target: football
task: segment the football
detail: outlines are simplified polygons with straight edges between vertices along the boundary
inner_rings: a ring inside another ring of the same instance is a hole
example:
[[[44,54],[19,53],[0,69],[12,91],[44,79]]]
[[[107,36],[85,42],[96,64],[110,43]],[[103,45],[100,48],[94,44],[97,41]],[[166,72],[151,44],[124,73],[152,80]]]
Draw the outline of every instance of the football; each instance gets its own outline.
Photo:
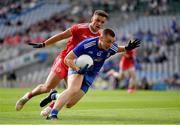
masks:
[[[76,59],[76,65],[81,68],[82,67],[83,67],[87,64],[89,64],[88,68],[93,65],[93,59],[88,55],[84,54],[80,56]]]

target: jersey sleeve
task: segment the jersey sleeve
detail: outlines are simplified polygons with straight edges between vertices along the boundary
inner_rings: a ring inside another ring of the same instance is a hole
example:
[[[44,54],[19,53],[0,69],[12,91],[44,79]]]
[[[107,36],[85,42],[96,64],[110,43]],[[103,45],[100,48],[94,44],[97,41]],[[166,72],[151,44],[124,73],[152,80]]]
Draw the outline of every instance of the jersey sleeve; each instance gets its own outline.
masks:
[[[78,30],[79,29],[77,24],[73,25],[70,29],[71,33],[72,31],[73,36],[75,36],[77,34]]]
[[[85,50],[84,47],[84,43],[82,42],[76,46],[73,50],[73,51],[77,57],[78,57],[83,54]]]
[[[118,46],[115,42],[111,47],[111,51],[112,49],[111,54],[112,55],[113,55],[117,53],[118,51]]]

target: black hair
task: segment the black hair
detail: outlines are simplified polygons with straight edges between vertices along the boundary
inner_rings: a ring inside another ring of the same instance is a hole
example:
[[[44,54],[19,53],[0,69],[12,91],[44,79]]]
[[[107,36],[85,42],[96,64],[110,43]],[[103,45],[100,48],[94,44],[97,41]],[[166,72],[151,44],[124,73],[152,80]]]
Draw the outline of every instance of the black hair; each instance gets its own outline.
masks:
[[[103,35],[109,35],[113,37],[115,37],[115,34],[113,30],[109,28],[107,28],[103,30]]]

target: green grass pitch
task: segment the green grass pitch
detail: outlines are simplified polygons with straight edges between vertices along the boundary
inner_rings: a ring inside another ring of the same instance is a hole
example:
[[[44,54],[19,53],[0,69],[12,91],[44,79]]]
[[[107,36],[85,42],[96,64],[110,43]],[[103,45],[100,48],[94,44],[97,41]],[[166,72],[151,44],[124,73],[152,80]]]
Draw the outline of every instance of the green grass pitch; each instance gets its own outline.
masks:
[[[32,98],[32,100],[27,103],[23,109],[19,112],[15,111],[15,104],[18,99],[26,92],[31,89],[10,89],[0,88],[0,124],[113,124],[111,125],[118,124],[180,124],[180,92],[176,91],[170,91],[166,92],[162,91],[158,92],[159,91],[138,91],[134,94],[129,94],[125,91],[120,90],[112,91],[106,90],[108,91],[90,90],[87,94],[77,105],[70,109],[63,108],[63,109],[59,114],[60,119],[56,121],[52,121],[46,120],[39,115],[41,110],[39,103],[40,99],[46,96],[46,94],[36,97]]]

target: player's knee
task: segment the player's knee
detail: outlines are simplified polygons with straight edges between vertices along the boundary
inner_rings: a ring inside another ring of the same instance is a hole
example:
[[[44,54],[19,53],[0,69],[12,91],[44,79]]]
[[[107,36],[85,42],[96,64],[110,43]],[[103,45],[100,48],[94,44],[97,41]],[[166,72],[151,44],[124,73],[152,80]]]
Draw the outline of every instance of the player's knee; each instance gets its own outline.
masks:
[[[136,75],[133,71],[131,74],[131,79],[135,80],[136,79]]]
[[[131,76],[132,80],[136,80],[136,76],[134,75]]]

